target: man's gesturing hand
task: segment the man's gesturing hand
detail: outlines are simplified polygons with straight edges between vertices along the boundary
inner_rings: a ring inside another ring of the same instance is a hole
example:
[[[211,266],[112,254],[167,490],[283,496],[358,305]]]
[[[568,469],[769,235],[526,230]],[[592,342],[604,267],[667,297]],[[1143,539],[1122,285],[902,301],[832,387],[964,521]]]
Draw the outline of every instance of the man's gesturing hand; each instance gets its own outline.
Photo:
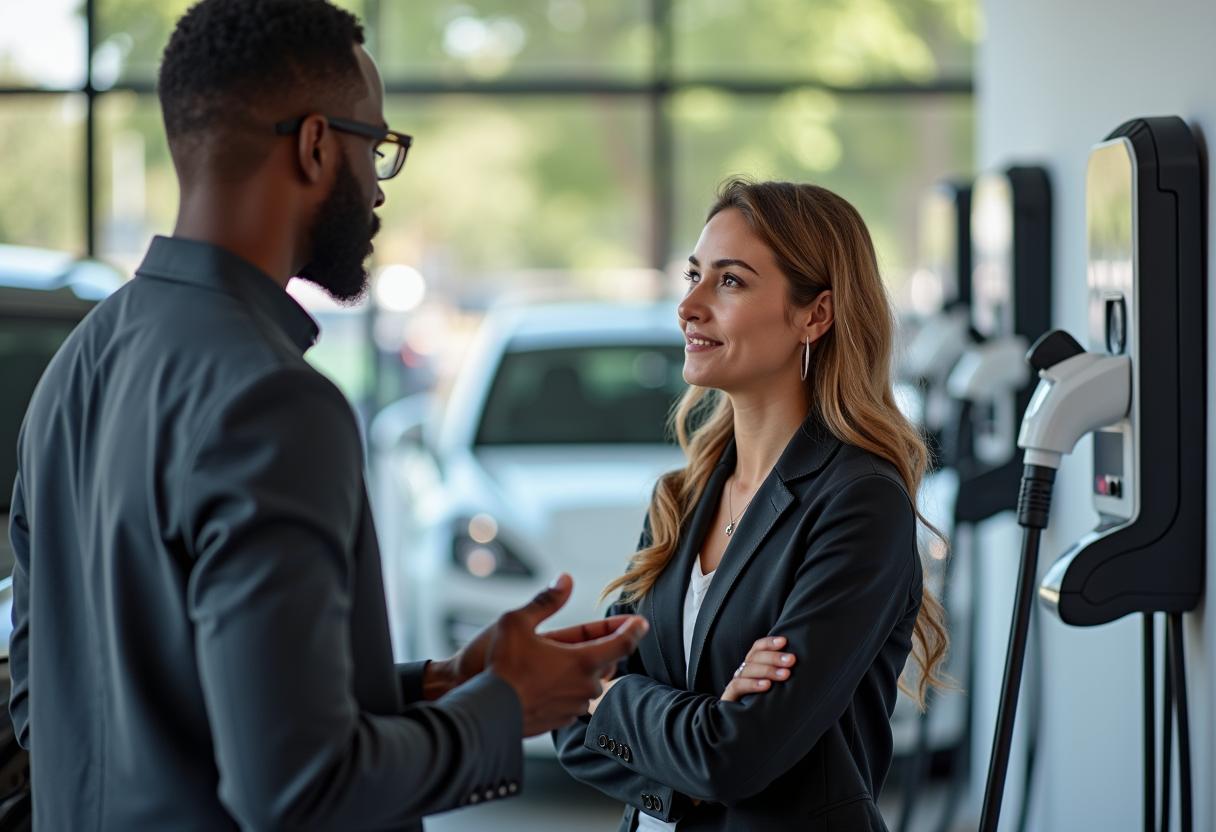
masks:
[[[648,628],[647,622],[639,616],[620,616],[540,634],[536,632],[537,627],[565,604],[573,588],[572,578],[564,574],[525,606],[502,615],[491,630],[485,667],[512,685],[520,699],[523,709],[525,737],[568,725],[587,711],[589,701],[599,696],[603,679],[610,675],[617,662],[632,653]]]

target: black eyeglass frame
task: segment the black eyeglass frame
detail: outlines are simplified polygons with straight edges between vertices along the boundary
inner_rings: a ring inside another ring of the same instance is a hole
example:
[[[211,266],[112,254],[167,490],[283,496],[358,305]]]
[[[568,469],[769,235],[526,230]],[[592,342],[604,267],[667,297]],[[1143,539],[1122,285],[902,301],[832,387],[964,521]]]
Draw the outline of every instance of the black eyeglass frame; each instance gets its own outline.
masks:
[[[328,123],[335,130],[376,140],[378,144],[387,142],[398,146],[397,159],[390,174],[382,176],[377,172],[378,181],[386,181],[396,176],[402,169],[413,141],[413,136],[369,123],[337,117],[325,116]],[[281,136],[294,134],[299,130],[308,115],[275,123],[275,133]]]

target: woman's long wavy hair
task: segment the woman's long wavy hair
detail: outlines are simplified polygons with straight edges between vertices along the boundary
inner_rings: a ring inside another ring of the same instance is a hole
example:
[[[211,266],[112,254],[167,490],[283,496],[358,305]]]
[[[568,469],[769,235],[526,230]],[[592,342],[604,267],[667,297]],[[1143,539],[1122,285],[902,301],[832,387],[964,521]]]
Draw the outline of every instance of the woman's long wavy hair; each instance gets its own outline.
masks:
[[[930,459],[923,437],[896,406],[890,380],[895,321],[868,230],[856,209],[840,196],[815,185],[780,182],[754,182],[736,177],[723,183],[706,221],[725,209],[738,209],[756,235],[768,245],[789,282],[790,311],[808,306],[824,289],[833,292],[834,324],[812,347],[812,367],[807,377],[812,407],[837,439],[883,457],[896,467],[916,507],[916,495]],[[606,586],[605,597],[620,590],[625,601],[636,600],[651,590],[676,549],[679,533],[698,501],[712,471],[733,435],[733,411],[729,398],[702,387],[690,386],[673,412],[671,426],[687,460],[687,466],[660,477],[649,511],[651,545],[633,554],[627,572]],[[912,655],[920,671],[914,687],[901,680],[900,687],[924,710],[928,688],[952,688],[942,669],[949,643],[943,606],[926,586],[914,628]],[[921,525],[944,543],[944,537],[916,510]]]

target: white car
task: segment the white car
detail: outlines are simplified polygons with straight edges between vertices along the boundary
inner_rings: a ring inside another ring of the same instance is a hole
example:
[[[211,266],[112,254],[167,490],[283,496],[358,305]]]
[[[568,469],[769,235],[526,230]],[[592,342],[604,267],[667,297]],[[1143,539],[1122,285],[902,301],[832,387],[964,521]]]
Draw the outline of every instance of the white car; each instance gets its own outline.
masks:
[[[548,625],[559,626],[599,617],[606,606],[598,599],[607,582],[621,574],[635,548],[654,484],[661,474],[683,464],[683,455],[667,434],[667,414],[686,386],[682,378],[684,344],[672,305],[555,304],[491,310],[470,349],[440,417],[427,397],[410,397],[388,407],[375,419],[370,431],[372,492],[379,529],[394,646],[398,660],[449,655],[503,611],[526,602],[560,572],[570,572],[575,582],[573,597]]]

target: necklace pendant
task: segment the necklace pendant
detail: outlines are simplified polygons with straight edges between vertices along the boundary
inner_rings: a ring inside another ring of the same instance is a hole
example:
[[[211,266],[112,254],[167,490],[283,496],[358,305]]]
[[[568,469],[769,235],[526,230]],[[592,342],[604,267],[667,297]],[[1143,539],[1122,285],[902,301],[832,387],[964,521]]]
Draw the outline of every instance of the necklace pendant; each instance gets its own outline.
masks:
[[[728,537],[732,535],[734,530],[736,526],[735,522],[731,522],[725,527],[725,532]]]

